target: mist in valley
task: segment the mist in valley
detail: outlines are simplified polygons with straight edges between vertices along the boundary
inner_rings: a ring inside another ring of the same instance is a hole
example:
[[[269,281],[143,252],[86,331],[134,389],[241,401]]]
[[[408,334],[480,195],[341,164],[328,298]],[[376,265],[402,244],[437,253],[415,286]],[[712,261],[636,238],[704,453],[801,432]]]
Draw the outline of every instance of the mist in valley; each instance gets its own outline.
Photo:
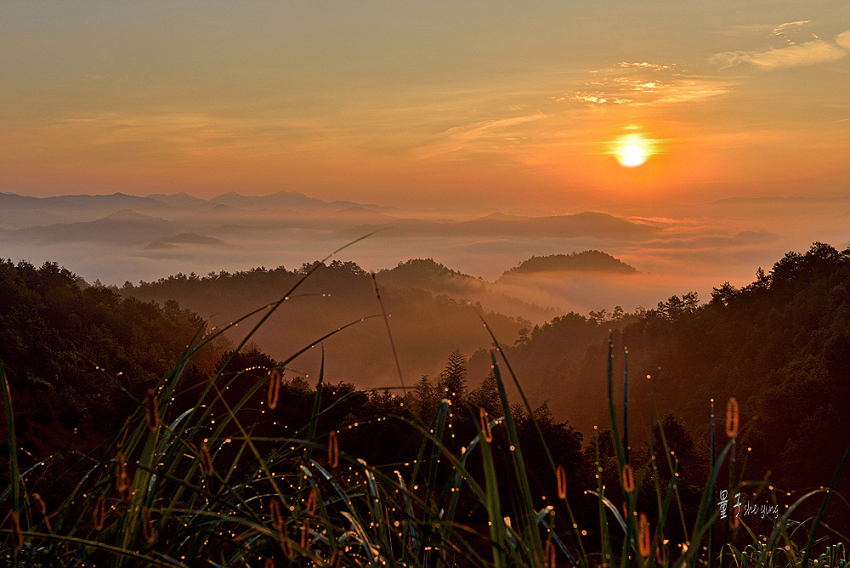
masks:
[[[409,387],[423,376],[436,377],[455,348],[468,357],[492,348],[493,340],[481,322],[487,322],[499,343],[513,347],[526,332],[569,313],[602,321],[616,313],[641,313],[674,296],[693,292],[704,302],[724,281],[740,287],[751,282],[758,267],[768,267],[787,250],[807,247],[811,229],[806,216],[821,216],[820,230],[840,234],[845,220],[834,202],[758,202],[704,204],[701,218],[664,216],[673,209],[642,216],[588,212],[536,216],[480,211],[403,210],[372,204],[321,201],[290,191],[267,196],[244,196],[231,193],[207,201],[182,194],[139,197],[124,194],[35,198],[0,193],[0,245],[6,258],[34,263],[56,261],[89,283],[110,286],[124,294],[160,303],[173,299],[202,316],[210,326],[223,326],[283,297],[318,259],[327,258],[327,266],[310,275],[249,340],[282,362],[306,347],[310,348],[289,363],[292,372],[315,379],[323,366],[329,382],[350,382],[360,388]],[[571,409],[533,375],[524,377],[535,405],[548,399],[559,417],[566,418]],[[537,266],[519,271],[532,259],[561,259],[594,250],[603,265]],[[246,319],[228,331],[229,340],[238,345],[263,314]],[[471,364],[470,385],[476,386],[487,374],[487,365]],[[589,344],[600,341],[598,334],[582,340],[571,357],[578,357]],[[771,223],[787,212],[786,232],[780,237]],[[770,216],[761,218],[754,212],[765,205]],[[383,310],[370,276],[374,272]]]

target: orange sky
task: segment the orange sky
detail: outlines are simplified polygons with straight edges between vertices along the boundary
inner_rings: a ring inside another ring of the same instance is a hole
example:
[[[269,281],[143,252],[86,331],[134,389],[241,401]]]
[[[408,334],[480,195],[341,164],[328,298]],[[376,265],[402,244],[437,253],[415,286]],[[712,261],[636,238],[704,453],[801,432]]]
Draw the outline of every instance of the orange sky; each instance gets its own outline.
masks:
[[[726,2],[711,5],[665,1],[619,4],[579,1],[534,3],[334,3],[130,3],[4,3],[0,10],[0,191],[40,196],[68,193],[188,193],[208,198],[231,190],[254,195],[289,189],[322,198],[410,206],[530,208],[553,213],[631,204],[708,200],[734,196],[835,196],[847,191],[850,167],[850,6],[843,2]],[[634,132],[653,142],[654,154],[640,167],[624,169],[610,152],[615,139]]]

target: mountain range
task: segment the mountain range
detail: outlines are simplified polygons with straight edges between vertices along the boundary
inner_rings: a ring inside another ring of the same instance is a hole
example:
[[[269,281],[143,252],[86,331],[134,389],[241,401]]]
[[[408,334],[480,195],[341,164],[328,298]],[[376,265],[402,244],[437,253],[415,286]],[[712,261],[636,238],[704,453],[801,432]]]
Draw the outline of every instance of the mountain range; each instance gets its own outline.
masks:
[[[184,193],[137,196],[115,193],[108,195],[73,195],[38,198],[0,192],[0,248],[4,257],[35,263],[57,260],[87,280],[113,284],[155,280],[170,274],[244,271],[263,266],[296,267],[334,253],[333,258],[353,261],[368,271],[380,272],[410,259],[429,259],[475,278],[451,283],[485,306],[534,321],[571,310],[582,313],[620,305],[629,310],[656,302],[658,298],[694,290],[707,294],[716,280],[707,276],[664,280],[660,268],[685,266],[676,257],[693,258],[688,249],[717,244],[746,251],[769,242],[769,235],[754,231],[695,236],[691,227],[673,231],[670,220],[619,216],[592,210],[553,215],[521,215],[490,211],[462,213],[438,209],[408,210],[350,201],[326,201],[295,192],[282,191],[262,197],[231,193],[204,200]],[[481,286],[478,277],[499,286]],[[615,282],[615,278],[629,278],[628,284]],[[587,251],[606,251],[592,258]]]

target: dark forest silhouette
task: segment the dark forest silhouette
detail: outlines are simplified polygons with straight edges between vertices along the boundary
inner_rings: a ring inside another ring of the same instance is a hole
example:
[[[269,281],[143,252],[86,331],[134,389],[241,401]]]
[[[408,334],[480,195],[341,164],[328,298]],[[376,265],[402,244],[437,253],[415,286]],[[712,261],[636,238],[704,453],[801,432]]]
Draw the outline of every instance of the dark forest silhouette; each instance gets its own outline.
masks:
[[[682,486],[685,502],[694,505],[706,476],[710,399],[721,405],[732,395],[741,402],[740,448],[746,456],[747,476],[766,479],[789,492],[828,484],[848,441],[850,418],[846,405],[850,391],[850,252],[816,242],[807,253],[789,253],[745,288],[719,285],[708,302],[700,305],[695,293],[672,297],[652,309],[629,314],[619,310],[559,316],[545,325],[522,329],[514,345],[504,346],[505,354],[528,391],[549,394],[534,413],[550,442],[570,465],[571,491],[585,487],[596,441],[603,459],[614,460],[605,404],[604,366],[609,328],[617,351],[629,347],[630,401],[634,463],[646,460],[659,449],[657,420],[661,421],[692,486]],[[128,296],[156,285],[176,295],[223,295],[239,307],[240,281],[280,290],[277,280],[303,274],[314,265],[291,272],[259,270],[234,275],[180,276],[120,291],[90,284],[52,262],[39,267],[5,260],[0,266],[0,356],[11,386],[18,437],[33,459],[43,459],[56,452],[87,451],[122,426],[128,407],[143,401],[146,389],[169,371],[188,345],[196,343],[206,324],[203,319],[172,300],[160,305]],[[348,397],[325,418],[340,428],[360,422],[372,425],[345,435],[347,447],[355,447],[374,464],[408,459],[405,442],[375,419],[397,412],[426,422],[444,397],[453,402],[453,427],[462,441],[475,433],[476,408],[499,412],[494,378],[483,366],[481,353],[467,359],[457,347],[444,349],[447,364],[439,376],[411,381],[405,397],[389,391],[358,391],[354,383],[326,374],[326,404]],[[197,404],[196,387],[231,358],[233,345],[223,340],[205,347],[182,377],[177,402],[188,407]],[[359,289],[363,301],[373,301],[368,275],[353,263],[336,263],[318,269],[317,294]],[[235,380],[233,397],[264,377],[278,362],[253,345],[236,355],[227,368]],[[287,405],[275,413],[277,423],[295,428],[309,418],[313,383],[294,373],[283,384]],[[421,317],[438,318],[432,333],[441,325],[454,325],[462,304],[421,293],[418,299]],[[493,329],[516,329],[522,322],[489,313]],[[526,432],[533,447],[531,423],[521,407],[515,409],[519,433]],[[616,356],[615,372],[623,375],[623,357]],[[409,291],[388,303],[414,300]],[[526,452],[534,472],[535,452]],[[847,491],[846,476],[837,489]],[[394,441],[376,446],[371,440]]]

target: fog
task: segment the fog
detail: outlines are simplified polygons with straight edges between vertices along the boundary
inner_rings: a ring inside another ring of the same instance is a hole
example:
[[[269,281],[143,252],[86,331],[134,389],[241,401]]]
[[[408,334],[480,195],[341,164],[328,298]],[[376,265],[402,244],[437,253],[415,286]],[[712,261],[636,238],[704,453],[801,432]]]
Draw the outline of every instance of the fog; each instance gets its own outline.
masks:
[[[582,212],[534,217],[488,212],[403,211],[376,205],[320,202],[299,194],[285,193],[252,198],[231,194],[209,201],[178,195],[143,198],[118,194],[103,196],[71,196],[38,199],[0,193],[0,255],[14,261],[57,262],[89,282],[121,287],[126,283],[150,282],[173,275],[247,271],[256,267],[293,269],[322,258],[354,262],[366,271],[378,272],[378,284],[406,290],[420,289],[433,296],[478,304],[483,311],[513,317],[515,324],[500,323],[505,342],[512,343],[522,323],[541,324],[567,312],[578,312],[649,309],[672,296],[696,291],[703,302],[709,300],[712,289],[728,281],[738,287],[752,282],[759,267],[768,269],[789,250],[805,251],[815,240],[846,248],[849,201],[733,200],[695,205],[684,210],[647,208],[645,214]],[[433,374],[455,346],[470,352],[489,345],[490,338],[482,331],[474,309],[466,310],[411,300],[410,292],[397,292],[386,304],[398,341],[401,361],[411,383],[421,374]],[[347,333],[346,340],[328,340],[331,366],[347,379],[355,373],[345,366],[345,357],[356,358],[359,372],[372,387],[397,375],[382,322],[374,319]],[[345,307],[312,301],[314,320],[319,313],[327,325],[310,327],[308,336],[282,340],[278,331],[289,325],[284,319],[272,323],[272,330],[257,340],[277,358],[350,320],[378,313],[372,289],[339,299],[366,305]],[[528,258],[587,251],[602,251],[637,269],[634,275],[578,270],[505,274]],[[402,283],[386,270],[416,258],[432,259],[456,274]],[[208,305],[193,305],[189,296],[182,302],[219,325],[242,314]],[[227,302],[229,308],[252,309],[277,298],[279,292]],[[429,310],[444,309],[453,322],[455,335],[441,332],[440,322],[426,322]],[[360,355],[343,343],[374,342]],[[421,340],[424,334],[441,335],[424,348]],[[316,370],[320,357],[314,355],[305,366]]]

